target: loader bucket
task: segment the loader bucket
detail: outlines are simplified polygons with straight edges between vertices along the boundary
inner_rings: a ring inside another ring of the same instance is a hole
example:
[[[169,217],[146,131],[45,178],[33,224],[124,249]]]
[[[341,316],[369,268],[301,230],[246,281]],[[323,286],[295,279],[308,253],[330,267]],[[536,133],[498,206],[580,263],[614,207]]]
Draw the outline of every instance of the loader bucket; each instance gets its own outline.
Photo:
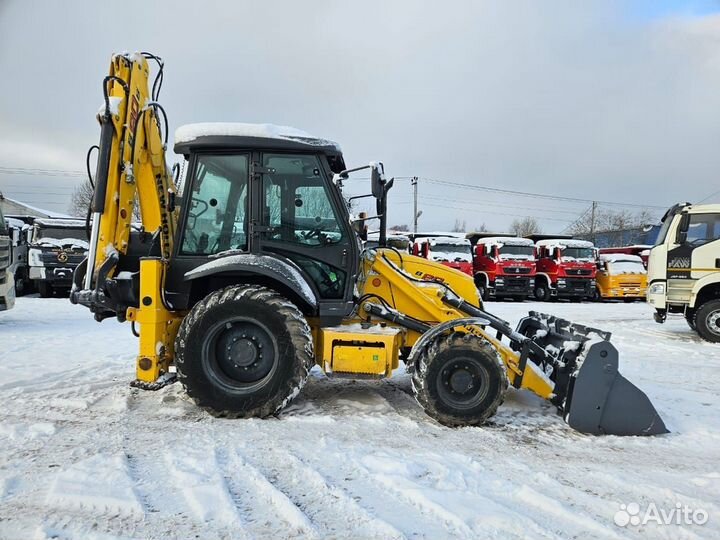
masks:
[[[532,358],[548,371],[555,385],[556,397],[554,401],[565,420],[571,427],[581,432],[591,434],[632,435],[654,435],[668,433],[664,423],[646,395],[618,372],[618,352],[610,342],[610,333],[576,324],[545,314],[530,312],[529,316],[520,321],[517,331],[530,338],[548,352],[546,359]]]

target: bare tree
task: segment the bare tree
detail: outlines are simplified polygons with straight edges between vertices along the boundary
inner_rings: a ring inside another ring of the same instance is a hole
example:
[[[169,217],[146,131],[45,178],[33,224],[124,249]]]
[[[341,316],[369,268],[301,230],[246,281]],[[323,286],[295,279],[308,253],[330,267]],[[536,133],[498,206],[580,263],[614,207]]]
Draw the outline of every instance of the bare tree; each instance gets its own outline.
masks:
[[[510,232],[520,237],[523,237],[541,232],[541,228],[536,218],[528,216],[521,219],[514,219],[510,226]]]
[[[456,219],[453,227],[451,231],[454,232],[466,232],[466,221],[464,220]]]
[[[477,232],[488,232],[488,229],[485,223],[483,222],[480,226],[473,228],[472,231]]]
[[[600,209],[590,209],[571,225],[566,231],[572,234],[595,242],[594,234],[602,233],[614,243],[622,244],[624,233],[634,229],[639,229],[655,221],[652,212],[646,209],[633,212],[627,209],[620,210]]]
[[[69,208],[69,213],[74,216],[80,217],[84,217],[87,215],[93,195],[93,188],[88,179],[84,179],[73,191]]]

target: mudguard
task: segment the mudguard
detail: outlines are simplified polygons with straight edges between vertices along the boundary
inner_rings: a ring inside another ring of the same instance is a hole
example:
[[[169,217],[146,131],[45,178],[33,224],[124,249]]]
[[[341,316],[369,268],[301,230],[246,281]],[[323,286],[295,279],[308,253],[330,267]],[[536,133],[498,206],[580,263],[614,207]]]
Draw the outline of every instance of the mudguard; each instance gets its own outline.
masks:
[[[303,275],[299,267],[288,259],[275,255],[263,255],[243,253],[239,253],[219,257],[205,263],[186,273],[184,277],[185,280],[192,280],[213,275],[233,273],[238,274],[260,275],[278,281],[296,293],[313,308],[317,307],[317,294],[313,286]]]

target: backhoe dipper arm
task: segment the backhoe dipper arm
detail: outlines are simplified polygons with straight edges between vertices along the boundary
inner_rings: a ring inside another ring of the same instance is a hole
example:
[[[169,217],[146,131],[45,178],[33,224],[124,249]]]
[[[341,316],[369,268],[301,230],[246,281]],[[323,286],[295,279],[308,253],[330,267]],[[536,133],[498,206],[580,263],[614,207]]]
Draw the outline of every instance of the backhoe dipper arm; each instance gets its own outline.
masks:
[[[119,257],[127,252],[134,208],[137,200],[144,230],[158,234],[162,260],[168,260],[172,248],[176,219],[168,200],[175,187],[166,163],[166,142],[163,138],[158,112],[162,112],[167,139],[167,122],[162,109],[156,102],[162,79],[162,60],[148,53],[130,54],[117,54],[112,57],[109,74],[103,81],[103,105],[98,114],[101,132],[92,208],[92,229],[87,263],[79,270],[85,274],[75,276],[72,301],[86,305],[100,318],[115,314],[123,318],[125,313],[114,313],[114,307],[105,296],[105,280],[112,277]],[[149,89],[149,73],[148,58],[157,61],[159,70],[151,95]]]

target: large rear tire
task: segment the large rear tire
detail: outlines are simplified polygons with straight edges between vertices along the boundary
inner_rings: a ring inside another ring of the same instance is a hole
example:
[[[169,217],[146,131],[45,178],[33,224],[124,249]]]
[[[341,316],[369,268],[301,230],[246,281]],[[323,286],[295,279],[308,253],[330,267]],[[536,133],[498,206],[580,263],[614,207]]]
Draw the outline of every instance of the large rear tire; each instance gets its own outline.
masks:
[[[499,355],[489,342],[478,336],[456,332],[450,335],[437,337],[420,356],[412,377],[412,385],[416,399],[427,414],[442,424],[450,427],[480,425],[494,414],[503,400],[508,387],[508,381],[504,365]]]
[[[703,303],[696,311],[695,320],[696,329],[699,335],[704,339],[711,342],[720,342],[720,298]]]
[[[276,413],[290,402],[304,385],[314,362],[311,332],[306,320],[296,306],[273,290],[258,285],[237,285],[213,292],[196,304],[180,325],[175,344],[175,361],[179,380],[195,403],[215,416],[226,417],[265,417]]]

